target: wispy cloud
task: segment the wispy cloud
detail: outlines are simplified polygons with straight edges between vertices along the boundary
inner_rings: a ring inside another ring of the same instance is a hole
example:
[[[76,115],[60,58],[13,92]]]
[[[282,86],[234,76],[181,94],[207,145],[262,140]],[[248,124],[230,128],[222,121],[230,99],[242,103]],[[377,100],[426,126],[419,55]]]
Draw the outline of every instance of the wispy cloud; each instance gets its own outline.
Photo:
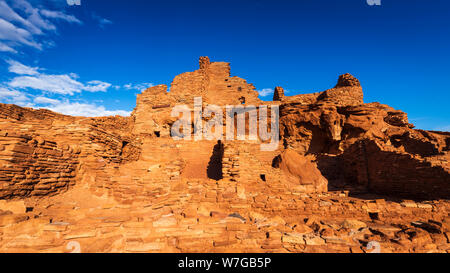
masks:
[[[95,13],[92,13],[91,15],[94,20],[97,21],[98,25],[102,28],[104,28],[106,25],[113,24],[113,22],[111,20],[104,18],[100,16]]]
[[[2,86],[0,86],[0,100],[4,103],[10,103],[25,107],[29,107],[37,109],[46,109],[63,114],[75,116],[97,117],[104,116],[113,116],[117,115],[124,116],[129,116],[132,112],[123,110],[107,110],[104,106],[91,103],[72,102],[66,98],[60,99],[49,98],[41,95],[37,96]]]
[[[17,76],[13,78],[7,83],[9,87],[17,89],[25,89],[29,88],[46,92],[64,95],[72,95],[83,91],[94,92],[105,92],[112,85],[109,83],[97,80],[90,81],[85,84],[77,80],[79,76],[73,73],[58,75],[52,75],[40,73],[38,67],[30,67],[13,60],[9,60],[8,63],[10,65],[8,69],[11,72],[22,75],[23,76]]]
[[[146,89],[154,86],[154,84],[152,83],[139,83],[135,84],[129,83],[130,84],[126,84],[122,87],[125,88],[127,90],[135,90],[142,91]]]
[[[25,75],[35,75],[39,74],[38,69],[37,67],[32,67],[24,65],[16,61],[12,60],[8,60],[6,61],[9,65],[8,71],[16,74]]]
[[[17,53],[17,51],[11,47],[1,42],[0,43],[0,52],[6,52],[13,53]]]
[[[109,116],[119,115],[122,116],[129,116],[132,112],[121,110],[108,110],[103,106],[98,106],[94,104],[83,103],[75,102],[63,101],[57,103],[51,102],[50,105],[42,107],[43,108],[51,110],[60,113],[68,115],[77,116],[86,116],[90,117]]]
[[[73,79],[68,75],[44,75],[28,76],[19,76],[12,79],[8,84],[10,86],[14,88],[21,88],[19,89],[29,88],[59,94],[72,95],[81,92],[83,88],[83,84]]]
[[[266,97],[272,95],[273,95],[274,91],[274,89],[270,88],[265,88],[261,90],[258,90],[259,95],[262,97]]]
[[[35,102],[33,103],[39,104],[52,105],[56,105],[60,103],[60,101],[56,99],[46,98],[48,97],[37,96],[39,97],[35,97],[33,101]]]
[[[29,101],[29,99],[26,95],[26,94],[22,92],[17,90],[11,89],[7,87],[0,86],[0,98],[3,102],[8,103],[15,104],[23,106]]]
[[[87,92],[106,92],[112,85],[109,83],[97,80],[89,81],[85,83],[81,82],[78,75],[74,73],[55,75],[51,75],[40,72],[46,70],[42,68],[28,66],[14,60],[7,60],[9,72],[19,75],[14,77],[4,84],[0,84],[0,102],[5,103],[10,103],[25,107],[40,108],[47,109],[64,114],[78,116],[87,116],[92,117],[118,115],[129,116],[131,112],[123,110],[107,110],[104,106],[93,103],[88,103],[76,101],[72,101],[66,96],[71,96],[76,93]],[[35,93],[40,91],[40,95]],[[54,98],[48,97],[53,96]]]
[[[439,131],[441,131],[450,132],[450,125],[445,125],[447,126],[440,126],[435,128],[434,130]]]
[[[58,19],[72,23],[82,24],[82,22],[78,19],[75,16],[66,14],[60,11],[41,10],[40,13],[44,16],[48,18]]]
[[[13,48],[17,45],[24,45],[36,48],[37,49],[42,49],[42,45],[34,41],[31,33],[27,30],[16,26],[5,20],[0,17],[0,38],[3,42],[2,43],[7,45],[8,47]]]
[[[42,34],[42,33],[41,29],[29,21],[25,19],[16,12],[4,1],[0,1],[0,17],[7,21],[8,21],[12,23],[17,23],[25,28],[27,28],[31,33],[38,34]]]
[[[107,92],[112,86],[111,84],[100,80],[82,81],[76,73],[56,74],[48,74],[44,68],[25,65],[15,60],[7,59],[8,72],[15,74],[0,85],[0,103],[10,103],[25,107],[42,108],[65,114],[79,116],[100,116],[119,115],[128,116],[131,112],[123,110],[109,110],[100,104],[100,99],[93,103],[73,101],[71,96],[84,92]],[[53,35],[57,34],[59,23],[82,25],[84,23],[74,16],[64,12],[64,6],[60,5],[52,10],[46,8],[42,1],[18,0],[0,0],[0,52],[19,54],[26,48],[33,48],[39,50],[54,46],[52,39]],[[93,14],[92,18],[102,27],[113,22],[109,20]]]
[[[0,0],[0,51],[4,52],[17,53],[20,46],[26,46],[41,50],[44,46],[53,44],[47,34],[55,33],[57,29],[54,21],[61,21],[69,23],[82,24],[82,22],[74,16],[67,14],[62,11],[50,10],[40,7],[35,7],[25,0]]]
[[[84,86],[83,90],[91,92],[106,92],[108,88],[112,86],[110,83],[94,80],[95,81],[90,81],[87,83],[89,84]]]

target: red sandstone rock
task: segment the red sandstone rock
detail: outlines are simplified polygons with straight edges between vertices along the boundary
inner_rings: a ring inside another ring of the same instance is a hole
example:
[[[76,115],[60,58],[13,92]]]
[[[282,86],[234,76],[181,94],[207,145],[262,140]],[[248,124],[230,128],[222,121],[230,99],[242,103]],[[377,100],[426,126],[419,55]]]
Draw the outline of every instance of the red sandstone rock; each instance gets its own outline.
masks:
[[[296,152],[292,150],[287,149],[278,157],[274,159],[273,167],[279,168],[289,175],[294,177],[300,185],[312,185],[315,192],[322,192],[327,191],[327,181],[322,175],[310,158],[305,157],[300,155]]]

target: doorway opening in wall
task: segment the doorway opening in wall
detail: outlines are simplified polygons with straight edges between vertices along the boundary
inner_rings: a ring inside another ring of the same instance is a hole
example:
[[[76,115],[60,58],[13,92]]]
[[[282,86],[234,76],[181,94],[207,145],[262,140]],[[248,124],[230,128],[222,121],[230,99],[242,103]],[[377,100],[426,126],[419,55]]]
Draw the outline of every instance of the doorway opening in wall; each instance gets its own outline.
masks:
[[[122,147],[119,155],[122,156],[124,152],[125,151],[129,148],[126,146],[130,143],[126,141],[122,141]]]
[[[159,138],[160,136],[160,131],[154,131],[155,136]]]
[[[369,217],[373,220],[380,220],[379,213],[377,212],[369,212]]]
[[[262,181],[266,182],[266,175],[264,174],[260,174],[260,177]]]
[[[207,177],[214,180],[220,180],[223,178],[222,165],[224,150],[222,142],[219,139],[217,143],[214,147],[212,155],[208,164],[207,171]]]

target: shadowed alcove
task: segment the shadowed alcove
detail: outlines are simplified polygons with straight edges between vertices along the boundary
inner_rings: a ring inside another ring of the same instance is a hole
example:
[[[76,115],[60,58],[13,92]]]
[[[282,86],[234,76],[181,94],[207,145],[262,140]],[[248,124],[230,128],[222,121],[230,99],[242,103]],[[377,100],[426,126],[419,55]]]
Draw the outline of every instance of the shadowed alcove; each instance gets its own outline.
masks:
[[[208,178],[216,180],[219,180],[223,178],[222,167],[222,162],[224,151],[223,145],[221,141],[219,140],[217,144],[214,146],[213,153],[208,164],[207,170],[207,174]]]

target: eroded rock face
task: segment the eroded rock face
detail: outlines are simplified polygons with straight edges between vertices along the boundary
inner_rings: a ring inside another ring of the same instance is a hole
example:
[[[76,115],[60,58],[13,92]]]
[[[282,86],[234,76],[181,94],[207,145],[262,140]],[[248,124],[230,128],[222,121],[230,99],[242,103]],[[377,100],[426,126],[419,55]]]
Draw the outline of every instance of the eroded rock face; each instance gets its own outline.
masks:
[[[138,95],[136,107],[130,117],[110,117],[94,118],[65,116],[45,110],[35,110],[12,105],[0,104],[0,221],[0,251],[25,252],[68,252],[67,243],[76,239],[82,246],[82,252],[166,252],[193,251],[221,252],[230,250],[252,252],[360,252],[367,251],[367,243],[374,240],[381,243],[383,252],[448,252],[448,220],[450,189],[450,133],[415,130],[404,112],[379,103],[364,103],[361,83],[349,73],[340,76],[335,87],[318,93],[285,96],[283,87],[275,87],[273,102],[261,102],[254,87],[243,79],[230,75],[229,63],[211,62],[206,56],[199,60],[199,69],[176,76],[170,86],[161,85],[150,88]],[[274,151],[261,151],[261,140],[173,140],[170,135],[170,128],[177,118],[171,117],[172,107],[183,103],[193,109],[194,97],[200,97],[205,105],[280,105],[280,145]]]
[[[317,168],[316,164],[312,162],[311,158],[299,155],[298,153],[290,149],[286,149],[285,151],[274,159],[272,166],[276,168],[279,168],[290,176],[293,177],[296,182],[302,185],[308,185],[312,186],[310,191],[317,192],[327,192],[327,180],[325,179]]]
[[[312,154],[317,156],[319,168],[331,184],[336,184],[359,187],[364,185],[368,191],[376,192],[388,195],[419,198],[449,198],[449,154],[447,150],[448,133],[442,132],[430,132],[422,130],[414,130],[408,121],[405,113],[395,110],[390,107],[376,103],[348,106],[326,105],[301,105],[294,103],[281,105],[280,131],[286,146],[290,147],[303,154]],[[336,168],[340,170],[339,174],[336,173]]]

